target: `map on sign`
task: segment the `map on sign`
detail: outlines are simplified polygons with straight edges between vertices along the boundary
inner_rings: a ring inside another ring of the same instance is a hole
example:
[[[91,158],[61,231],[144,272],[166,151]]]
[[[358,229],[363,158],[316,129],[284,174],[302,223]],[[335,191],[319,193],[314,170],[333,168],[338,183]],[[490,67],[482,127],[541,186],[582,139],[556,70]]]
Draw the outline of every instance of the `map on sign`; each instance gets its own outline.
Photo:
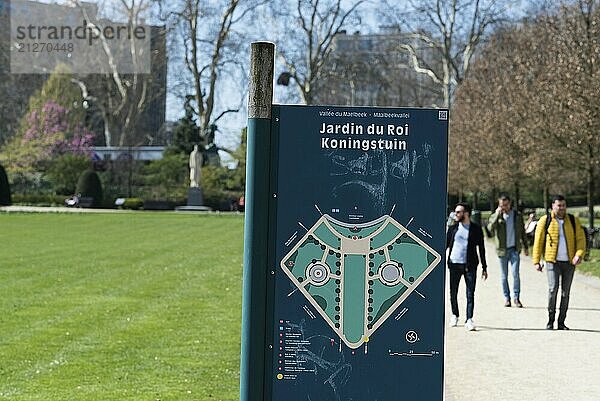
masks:
[[[370,337],[441,261],[441,255],[389,215],[385,215],[372,221],[360,224],[341,222],[324,213],[281,261],[280,266],[293,283],[316,309],[334,331],[349,348],[355,349],[368,342]]]

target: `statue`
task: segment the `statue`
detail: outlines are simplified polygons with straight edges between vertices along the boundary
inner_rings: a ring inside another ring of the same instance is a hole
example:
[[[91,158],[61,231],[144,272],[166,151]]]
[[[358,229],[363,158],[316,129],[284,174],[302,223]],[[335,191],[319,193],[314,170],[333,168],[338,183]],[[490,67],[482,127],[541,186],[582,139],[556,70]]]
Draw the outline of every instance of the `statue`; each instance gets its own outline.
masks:
[[[198,149],[198,145],[194,145],[194,149],[190,154],[189,160],[190,176],[190,188],[200,188],[201,172],[201,167],[203,162],[203,158],[202,154]]]

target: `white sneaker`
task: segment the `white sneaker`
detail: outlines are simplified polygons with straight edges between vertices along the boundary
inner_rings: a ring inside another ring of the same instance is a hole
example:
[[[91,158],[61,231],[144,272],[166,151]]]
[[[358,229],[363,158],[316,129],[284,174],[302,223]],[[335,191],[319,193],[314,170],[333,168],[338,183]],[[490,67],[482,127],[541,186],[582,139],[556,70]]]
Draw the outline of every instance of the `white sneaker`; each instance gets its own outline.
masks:
[[[452,327],[456,327],[458,323],[458,316],[454,315],[452,315],[450,319],[450,323],[449,326]]]
[[[475,326],[472,320],[473,319],[468,319],[465,324],[465,329],[468,331],[473,331],[475,330]]]

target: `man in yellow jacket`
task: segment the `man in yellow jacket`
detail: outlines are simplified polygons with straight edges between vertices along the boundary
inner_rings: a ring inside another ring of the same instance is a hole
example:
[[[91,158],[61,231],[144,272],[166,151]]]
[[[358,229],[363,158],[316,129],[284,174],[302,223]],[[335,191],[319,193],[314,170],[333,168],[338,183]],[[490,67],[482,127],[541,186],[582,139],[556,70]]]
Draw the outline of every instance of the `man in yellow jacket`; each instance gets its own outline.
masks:
[[[550,215],[551,222],[546,230],[547,215],[541,217],[536,227],[532,256],[532,261],[539,272],[544,268],[540,262],[543,256],[547,270],[547,275],[549,287],[548,302],[548,309],[549,319],[546,328],[551,331],[554,325],[557,296],[559,284],[559,277],[562,286],[560,307],[557,330],[569,330],[565,323],[569,300],[570,289],[574,274],[575,266],[581,263],[585,250],[585,237],[579,219],[568,215],[565,198],[561,195],[555,195],[552,200],[552,211]]]

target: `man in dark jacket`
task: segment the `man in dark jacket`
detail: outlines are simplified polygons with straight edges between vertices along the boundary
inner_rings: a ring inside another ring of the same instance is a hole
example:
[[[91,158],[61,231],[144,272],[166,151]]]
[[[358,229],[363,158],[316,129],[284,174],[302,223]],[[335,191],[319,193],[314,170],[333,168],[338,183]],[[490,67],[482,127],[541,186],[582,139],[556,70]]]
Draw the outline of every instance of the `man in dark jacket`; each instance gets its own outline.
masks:
[[[485,281],[488,277],[482,228],[470,220],[471,208],[467,203],[460,203],[455,206],[455,219],[456,223],[448,228],[446,246],[448,250],[448,265],[450,276],[450,297],[452,312],[450,326],[454,327],[458,324],[459,311],[457,299],[458,289],[462,275],[465,277],[467,305],[465,328],[470,331],[476,330],[473,322],[474,296],[477,274],[477,269],[481,258],[482,272],[482,277]]]

